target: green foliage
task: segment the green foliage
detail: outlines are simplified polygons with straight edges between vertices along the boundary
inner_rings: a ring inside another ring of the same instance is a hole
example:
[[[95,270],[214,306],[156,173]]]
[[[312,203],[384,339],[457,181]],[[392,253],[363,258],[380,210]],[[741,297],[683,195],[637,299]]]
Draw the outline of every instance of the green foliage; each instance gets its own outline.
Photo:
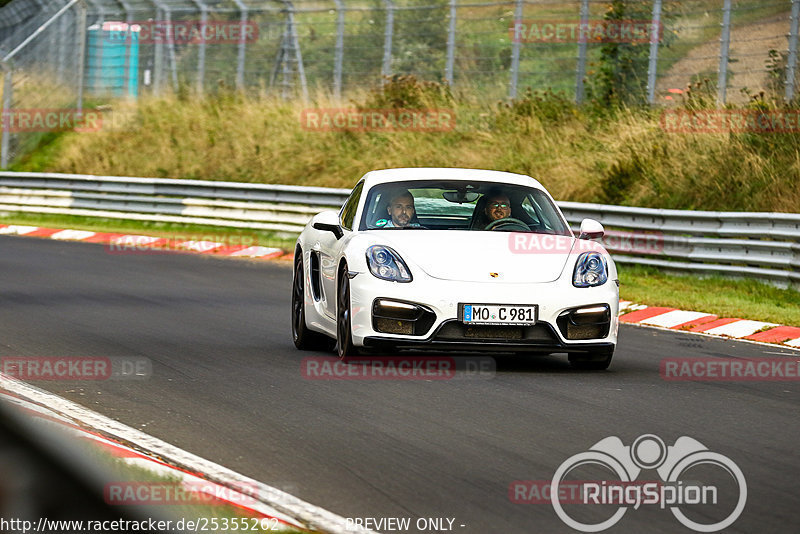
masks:
[[[523,118],[537,118],[541,121],[549,123],[556,123],[570,118],[579,116],[580,112],[573,100],[560,92],[555,92],[549,89],[542,91],[537,91],[527,88],[523,97],[505,103],[499,101],[496,113],[497,123],[505,123]]]
[[[589,70],[587,74],[587,95],[598,105],[605,108],[645,104],[647,97],[647,76],[650,47],[649,43],[633,42],[607,42],[601,45],[599,59],[589,63]],[[652,0],[614,0],[608,3],[603,19],[610,23],[620,23],[626,21],[652,21]],[[666,29],[672,12],[676,8],[669,1],[662,6],[661,23],[662,30],[660,47],[668,46],[675,38],[675,34]]]
[[[430,81],[422,81],[411,75],[392,75],[385,78],[384,84],[370,91],[364,103],[359,105],[359,109],[414,109],[433,108],[454,105],[454,99],[448,85]]]

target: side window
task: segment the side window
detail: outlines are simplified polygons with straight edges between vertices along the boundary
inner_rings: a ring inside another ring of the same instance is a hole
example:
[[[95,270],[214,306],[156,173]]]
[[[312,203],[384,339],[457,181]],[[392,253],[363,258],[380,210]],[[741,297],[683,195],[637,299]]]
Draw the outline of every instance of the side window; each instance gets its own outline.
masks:
[[[348,199],[343,206],[340,215],[341,225],[348,230],[353,230],[353,223],[363,187],[364,182],[362,181],[357,184]]]

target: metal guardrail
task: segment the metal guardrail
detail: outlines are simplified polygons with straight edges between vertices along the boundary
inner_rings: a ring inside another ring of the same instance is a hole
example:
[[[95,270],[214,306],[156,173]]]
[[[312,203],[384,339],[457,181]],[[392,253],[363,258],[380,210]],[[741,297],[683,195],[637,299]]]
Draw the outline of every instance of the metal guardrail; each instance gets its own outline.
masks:
[[[23,212],[207,225],[272,231],[296,236],[314,214],[323,209],[340,207],[350,192],[346,189],[192,180],[96,176],[68,174],[0,172],[0,212]],[[569,202],[558,202],[570,225],[577,228],[584,217],[599,220],[608,230],[602,241],[617,261],[706,274],[731,274],[762,279],[787,287],[800,287],[800,214],[668,210]]]

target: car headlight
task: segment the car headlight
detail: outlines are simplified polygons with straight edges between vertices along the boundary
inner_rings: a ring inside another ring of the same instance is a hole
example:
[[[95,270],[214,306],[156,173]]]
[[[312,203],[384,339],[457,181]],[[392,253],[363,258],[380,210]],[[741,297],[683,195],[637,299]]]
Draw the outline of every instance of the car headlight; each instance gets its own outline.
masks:
[[[585,287],[591,287],[603,285],[608,279],[607,265],[604,257],[599,252],[585,252],[579,256],[575,266],[573,277],[573,285],[580,288]]]
[[[386,280],[400,282],[410,282],[412,279],[409,269],[398,253],[389,247],[378,245],[372,245],[366,251],[367,261],[370,271],[375,277]]]

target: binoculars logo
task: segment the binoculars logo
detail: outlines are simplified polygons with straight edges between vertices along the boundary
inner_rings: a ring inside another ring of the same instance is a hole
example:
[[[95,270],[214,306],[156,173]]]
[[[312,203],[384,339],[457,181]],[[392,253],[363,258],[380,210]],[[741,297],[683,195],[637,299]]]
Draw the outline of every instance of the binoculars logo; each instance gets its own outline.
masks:
[[[662,439],[652,434],[645,434],[637,438],[631,446],[625,446],[619,438],[614,436],[603,439],[586,451],[572,456],[559,466],[552,478],[550,496],[555,511],[561,520],[573,529],[584,532],[599,532],[607,529],[619,522],[630,506],[637,510],[641,504],[658,504],[662,509],[668,507],[673,515],[685,526],[698,532],[716,532],[729,526],[738,519],[744,508],[747,496],[747,487],[743,473],[735,463],[724,455],[711,451],[695,439],[685,436],[678,438],[674,445],[667,447]],[[599,466],[613,472],[619,479],[610,485],[605,481],[594,483],[583,483],[582,488],[582,504],[607,504],[620,505],[609,519],[595,523],[584,523],[576,520],[567,513],[559,499],[559,487],[569,473],[583,466]],[[738,498],[733,509],[725,518],[713,523],[701,523],[689,518],[680,507],[701,504],[717,505],[718,493],[716,486],[689,482],[685,483],[679,479],[688,470],[704,465],[720,468],[736,481],[738,488]],[[656,482],[634,483],[641,471],[655,469],[663,483]]]

